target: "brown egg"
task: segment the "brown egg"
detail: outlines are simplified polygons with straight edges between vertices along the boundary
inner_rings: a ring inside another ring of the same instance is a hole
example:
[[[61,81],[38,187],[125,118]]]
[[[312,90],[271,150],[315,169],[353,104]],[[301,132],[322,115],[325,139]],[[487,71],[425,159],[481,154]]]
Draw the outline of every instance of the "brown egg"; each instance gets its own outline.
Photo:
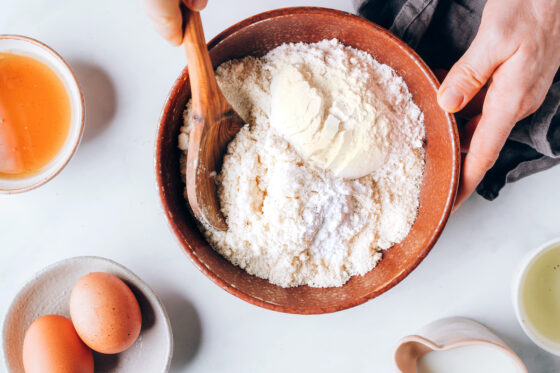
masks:
[[[108,273],[94,272],[82,277],[73,288],[70,299],[70,312],[73,323],[79,336],[89,347],[98,352],[109,354],[122,352],[131,346],[139,336],[142,321],[140,307],[134,295],[130,289],[122,280]]]
[[[53,315],[47,315],[39,318],[33,322],[26,332],[23,344],[23,359],[24,369],[26,373],[94,373],[94,364],[92,352],[82,341],[77,334],[71,321],[63,316]]]

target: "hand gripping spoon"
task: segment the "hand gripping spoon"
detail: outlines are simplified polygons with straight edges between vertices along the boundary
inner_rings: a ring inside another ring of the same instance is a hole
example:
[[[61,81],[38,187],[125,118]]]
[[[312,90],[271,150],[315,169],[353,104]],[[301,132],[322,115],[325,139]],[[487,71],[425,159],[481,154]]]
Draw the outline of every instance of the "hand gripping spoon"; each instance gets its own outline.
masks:
[[[227,230],[227,224],[223,215],[220,211],[216,185],[214,176],[219,170],[228,144],[245,123],[226,100],[217,83],[207,47],[205,42],[201,20],[199,12],[191,11],[185,11],[186,25],[184,37],[184,45],[187,57],[192,99],[192,115],[193,127],[190,135],[187,159],[186,184],[188,200],[195,217],[201,222],[219,230]]]

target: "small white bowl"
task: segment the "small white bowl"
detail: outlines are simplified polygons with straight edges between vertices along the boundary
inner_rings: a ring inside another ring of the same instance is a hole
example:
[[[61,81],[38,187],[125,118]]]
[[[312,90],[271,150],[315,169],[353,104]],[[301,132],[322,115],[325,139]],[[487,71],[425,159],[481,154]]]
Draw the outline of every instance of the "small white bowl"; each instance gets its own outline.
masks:
[[[20,290],[13,301],[5,317],[3,328],[3,353],[5,365],[9,373],[24,373],[22,358],[23,339],[26,331],[32,322],[43,315],[56,314],[69,318],[69,300],[72,288],[81,277],[91,272],[107,272],[120,278],[130,287],[140,304],[142,315],[142,328],[138,340],[126,351],[113,355],[94,354],[95,372],[106,372],[133,373],[141,372],[160,373],[168,371],[171,361],[173,346],[173,340],[169,318],[161,302],[147,284],[125,267],[111,260],[99,257],[74,257],[53,264],[42,270]]]
[[[527,336],[538,346],[548,352],[560,357],[560,342],[554,342],[542,335],[530,322],[522,301],[522,287],[525,282],[528,270],[535,261],[544,253],[552,249],[560,247],[560,238],[549,241],[527,254],[521,262],[518,270],[515,274],[512,284],[512,294],[513,304],[517,319]]]
[[[17,193],[27,191],[41,186],[56,176],[68,163],[78,147],[83,133],[84,123],[84,105],[83,96],[76,78],[67,63],[52,49],[46,45],[32,38],[18,35],[0,35],[0,52],[7,52],[31,57],[42,62],[51,68],[63,82],[69,97],[71,110],[71,118],[68,136],[62,147],[54,158],[37,173],[21,179],[8,179],[0,178],[0,193]]]

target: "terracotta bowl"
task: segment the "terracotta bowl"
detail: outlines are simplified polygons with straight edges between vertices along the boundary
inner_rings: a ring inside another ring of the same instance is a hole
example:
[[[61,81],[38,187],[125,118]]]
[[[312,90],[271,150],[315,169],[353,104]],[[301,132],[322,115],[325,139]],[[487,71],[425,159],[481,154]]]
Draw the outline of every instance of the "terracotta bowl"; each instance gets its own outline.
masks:
[[[460,162],[457,130],[454,118],[441,110],[436,101],[436,94],[439,83],[431,71],[415,52],[388,31],[364,19],[344,12],[324,8],[299,7],[276,10],[256,15],[229,28],[210,41],[208,45],[214,68],[227,60],[249,56],[261,56],[283,43],[296,42],[310,43],[335,38],[345,44],[369,53],[379,61],[392,67],[406,82],[415,102],[424,113],[426,132],[426,163],[421,190],[418,216],[408,236],[400,243],[385,252],[383,260],[367,275],[354,277],[343,286],[336,288],[313,288],[306,286],[283,288],[251,275],[231,264],[210,247],[197,227],[183,196],[184,184],[181,178],[179,163],[181,152],[178,148],[178,136],[186,103],[190,97],[188,70],[184,69],[174,85],[164,107],[157,135],[155,161],[159,194],[170,225],[179,242],[196,267],[223,289],[252,304],[277,311],[302,314],[315,314],[333,312],[356,306],[390,289],[410,273],[428,253],[435,243],[448,219],[457,189]]]

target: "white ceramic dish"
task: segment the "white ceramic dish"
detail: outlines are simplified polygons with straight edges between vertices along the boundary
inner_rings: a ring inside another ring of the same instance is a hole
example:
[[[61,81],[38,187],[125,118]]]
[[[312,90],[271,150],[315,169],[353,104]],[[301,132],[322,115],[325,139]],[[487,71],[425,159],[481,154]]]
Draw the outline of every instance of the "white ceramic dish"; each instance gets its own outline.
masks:
[[[8,372],[17,373],[24,373],[22,359],[22,349],[25,332],[31,323],[39,317],[48,314],[58,314],[69,318],[69,300],[71,291],[75,283],[83,276],[91,272],[105,272],[113,274],[123,280],[133,291],[140,305],[142,313],[142,328],[139,338],[128,350],[116,355],[105,355],[94,353],[95,372],[133,373],[144,372],[156,373],[167,372],[171,361],[173,346],[173,339],[169,320],[163,305],[147,284],[129,270],[117,263],[107,259],[98,257],[75,257],[58,262],[44,269],[22,288],[13,301],[5,317],[3,328],[3,353],[5,365]]]
[[[460,317],[452,317],[438,320],[427,325],[420,330],[418,334],[406,336],[400,340],[394,354],[395,363],[401,373],[416,373],[418,359],[425,354],[432,351],[443,351],[471,345],[486,345],[500,350],[510,356],[514,364],[517,368],[517,371],[511,373],[528,373],[527,368],[521,360],[500,338],[487,328],[481,324],[469,319]]]
[[[64,84],[70,100],[71,112],[71,121],[68,135],[65,142],[56,157],[37,173],[21,179],[6,179],[0,178],[0,193],[17,193],[27,191],[43,185],[57,175],[68,163],[78,147],[82,136],[84,125],[84,105],[83,96],[78,83],[68,64],[56,52],[46,45],[32,38],[18,35],[0,35],[0,52],[7,52],[32,57],[46,64],[57,74]]]
[[[544,336],[530,323],[523,305],[522,298],[522,289],[528,270],[537,258],[549,250],[560,247],[560,237],[559,238],[549,241],[527,254],[521,262],[518,270],[515,274],[512,284],[512,294],[513,304],[517,319],[527,336],[537,345],[546,351],[555,355],[560,356],[560,343],[552,341]]]

